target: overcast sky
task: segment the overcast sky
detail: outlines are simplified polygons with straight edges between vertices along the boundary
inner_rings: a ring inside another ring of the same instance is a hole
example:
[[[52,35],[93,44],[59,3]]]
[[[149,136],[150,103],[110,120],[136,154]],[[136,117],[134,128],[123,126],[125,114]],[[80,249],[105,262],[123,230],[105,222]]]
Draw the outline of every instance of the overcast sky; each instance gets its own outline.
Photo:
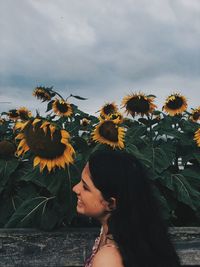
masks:
[[[32,96],[33,88],[38,85],[52,86],[66,98],[70,93],[90,98],[86,101],[73,100],[73,104],[78,104],[81,109],[92,114],[98,110],[100,106],[109,101],[115,101],[118,105],[125,94],[141,91],[147,94],[153,94],[157,95],[156,104],[161,107],[165,98],[173,92],[180,92],[187,97],[189,106],[194,108],[200,105],[200,0],[66,0],[0,0],[0,27],[1,32],[0,45],[0,101],[12,102],[9,104],[0,104],[0,112],[16,107],[25,106],[34,111],[37,107],[42,111],[46,106]]]

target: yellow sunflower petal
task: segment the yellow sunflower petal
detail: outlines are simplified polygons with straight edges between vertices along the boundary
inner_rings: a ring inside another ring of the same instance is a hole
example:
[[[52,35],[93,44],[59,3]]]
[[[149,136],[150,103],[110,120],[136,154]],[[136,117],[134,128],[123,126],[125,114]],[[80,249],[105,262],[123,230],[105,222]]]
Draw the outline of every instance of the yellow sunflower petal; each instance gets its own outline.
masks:
[[[36,167],[40,162],[40,157],[37,156],[34,158],[33,167]]]
[[[24,134],[23,133],[19,133],[15,138],[16,139],[23,139],[24,138]]]
[[[34,125],[41,121],[41,119],[35,118],[33,122],[32,123],[33,126],[36,126]]]
[[[62,138],[69,139],[70,135],[69,134],[66,130],[61,130],[61,134]]]
[[[49,172],[51,172],[52,166],[52,162],[53,161],[49,160],[47,162],[47,168]]]
[[[49,127],[51,135],[51,139],[53,139],[53,135],[56,129],[56,127],[50,124]]]

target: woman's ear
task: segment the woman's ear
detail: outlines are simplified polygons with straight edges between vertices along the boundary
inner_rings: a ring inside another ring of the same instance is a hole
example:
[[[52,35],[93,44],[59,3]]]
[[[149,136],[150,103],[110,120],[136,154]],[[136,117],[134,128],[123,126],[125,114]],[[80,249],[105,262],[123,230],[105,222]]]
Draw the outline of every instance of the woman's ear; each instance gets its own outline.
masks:
[[[116,209],[116,198],[112,197],[106,202],[108,202],[108,206],[106,207],[108,207],[108,211],[112,211]]]

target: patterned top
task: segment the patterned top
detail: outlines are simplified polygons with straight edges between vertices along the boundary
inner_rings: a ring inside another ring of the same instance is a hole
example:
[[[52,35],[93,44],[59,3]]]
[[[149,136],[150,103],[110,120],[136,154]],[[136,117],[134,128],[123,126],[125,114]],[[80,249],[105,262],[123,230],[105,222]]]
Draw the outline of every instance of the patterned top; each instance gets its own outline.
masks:
[[[102,234],[103,233],[103,229],[102,227],[100,233],[99,237],[96,238],[93,246],[91,255],[90,256],[86,261],[84,267],[92,267],[92,263],[94,259],[94,257],[96,254],[99,248],[100,243]],[[106,244],[104,245],[100,248],[107,247],[114,247],[118,248],[117,245],[113,244]]]

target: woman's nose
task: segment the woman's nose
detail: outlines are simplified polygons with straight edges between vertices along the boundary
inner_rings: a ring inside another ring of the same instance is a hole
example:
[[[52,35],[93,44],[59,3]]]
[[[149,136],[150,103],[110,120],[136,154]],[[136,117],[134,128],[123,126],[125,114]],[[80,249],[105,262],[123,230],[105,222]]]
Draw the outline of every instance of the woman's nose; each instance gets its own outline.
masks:
[[[79,183],[77,184],[72,188],[73,192],[76,192],[74,193],[79,194],[79,190],[80,192],[79,187]]]

